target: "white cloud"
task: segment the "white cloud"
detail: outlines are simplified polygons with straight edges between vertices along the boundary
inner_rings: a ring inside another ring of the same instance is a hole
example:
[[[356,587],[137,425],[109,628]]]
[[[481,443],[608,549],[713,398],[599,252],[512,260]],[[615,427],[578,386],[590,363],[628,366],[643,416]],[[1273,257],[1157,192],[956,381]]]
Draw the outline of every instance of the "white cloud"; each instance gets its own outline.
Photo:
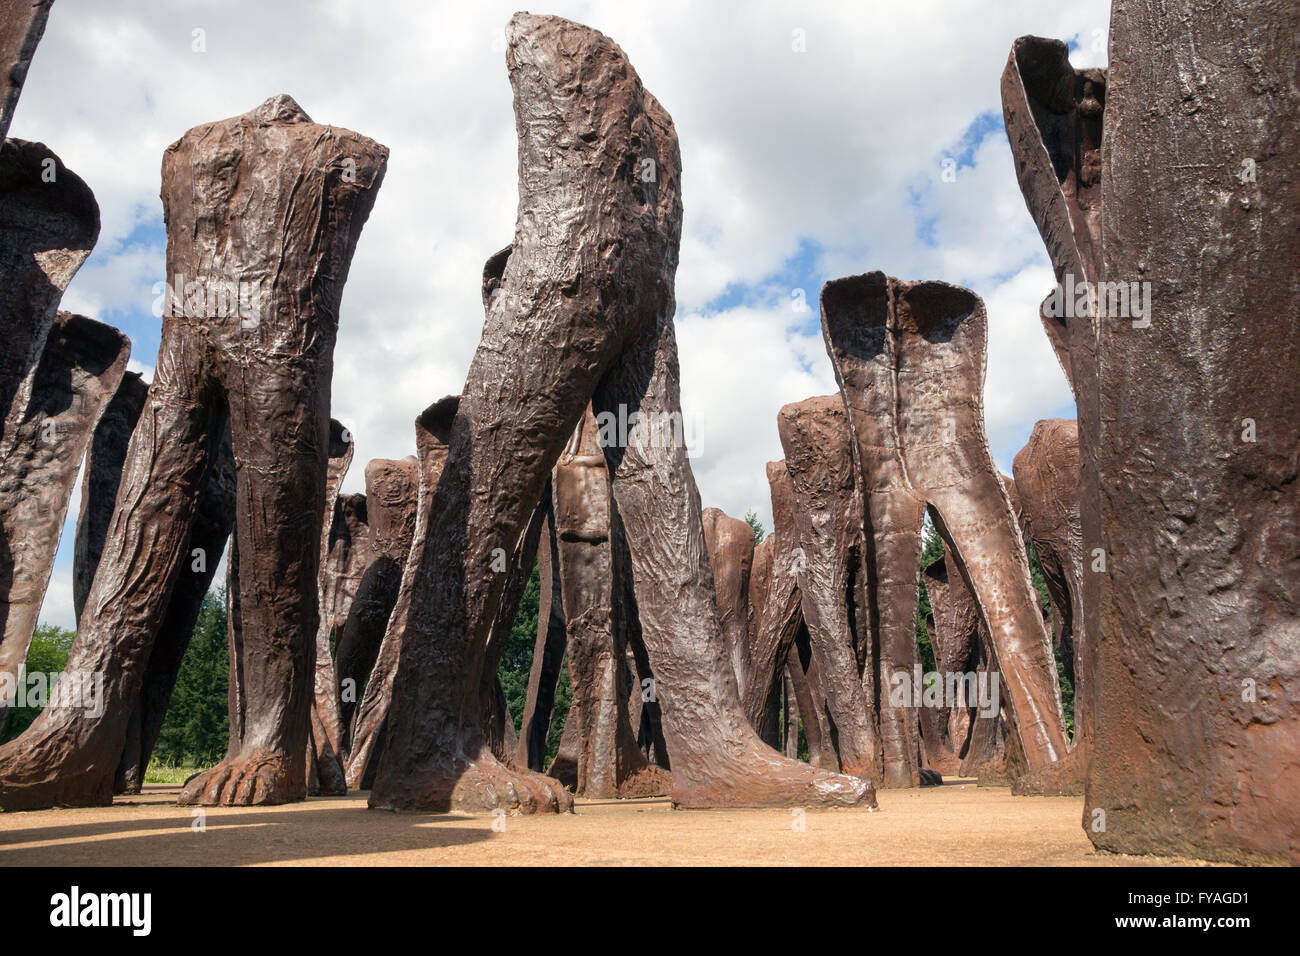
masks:
[[[987,416],[996,454],[1005,467],[1035,419],[1059,412],[1068,395],[1035,316],[1049,282],[1045,255],[1019,195],[1004,134],[997,129],[976,146],[953,184],[940,181],[940,161],[960,149],[967,129],[982,115],[1000,116],[999,77],[1012,40],[1025,33],[1081,39],[1080,66],[1110,17],[1106,0],[1064,5],[1037,0],[847,4],[831,2],[704,4],[675,0],[556,0],[551,11],[600,28],[623,46],[645,83],[673,115],[682,146],[685,217],[678,294],[685,413],[708,429],[696,472],[704,501],[738,515],[752,507],[768,513],[764,462],[780,455],[774,416],[780,405],[834,389],[816,324],[789,310],[787,283],[804,287],[814,314],[821,281],[878,267],[906,279],[941,278],[969,285],[986,298],[991,316]],[[316,120],[360,130],[392,148],[389,171],[359,245],[342,305],[332,409],[357,435],[358,459],[345,488],[360,491],[364,460],[412,453],[414,417],[431,401],[459,390],[481,330],[479,276],[484,259],[511,239],[517,194],[514,121],[500,35],[514,4],[196,0],[107,5],[91,0],[59,0],[31,70],[11,133],[45,141],[94,188],[104,215],[100,244],[66,296],[66,305],[119,323],[138,345],[132,360],[149,368],[159,321],[148,314],[151,282],[163,277],[160,223],[159,168],[164,148],[194,124],[246,111],[274,93],[290,92]],[[746,303],[709,314],[708,303],[737,286],[759,292]],[[207,52],[191,52],[193,30],[202,28]],[[805,30],[807,53],[792,50],[794,29]],[[792,259],[805,274],[790,280]]]
[[[808,316],[794,313],[788,303],[765,308],[739,307],[705,317],[698,314],[678,314],[677,329],[682,375],[682,401],[693,468],[705,506],[715,505],[738,517],[752,509],[758,513],[766,528],[772,529],[770,498],[764,463],[784,457],[776,426],[777,411],[788,402],[837,391],[833,374],[819,331],[810,334],[793,327]]]
[[[55,565],[41,609],[40,624],[54,625],[69,630],[76,630],[76,618],[73,599],[72,565],[69,561]]]
[[[986,428],[996,462],[1004,473],[1011,474],[1013,456],[1027,443],[1036,420],[1054,417],[1073,417],[1073,397],[1062,369],[1041,326],[1038,314],[1039,304],[1055,282],[1050,266],[1036,265],[1027,268],[992,290],[985,302],[990,319],[990,342],[984,399]]]

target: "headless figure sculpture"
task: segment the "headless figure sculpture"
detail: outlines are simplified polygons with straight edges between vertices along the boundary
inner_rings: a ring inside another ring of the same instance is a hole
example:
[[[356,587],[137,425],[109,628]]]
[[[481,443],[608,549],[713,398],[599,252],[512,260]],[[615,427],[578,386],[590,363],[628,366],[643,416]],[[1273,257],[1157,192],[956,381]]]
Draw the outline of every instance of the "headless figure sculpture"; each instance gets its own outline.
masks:
[[[520,206],[514,243],[495,273],[500,277],[452,427],[447,463],[429,509],[423,555],[415,555],[385,750],[370,798],[372,806],[391,809],[566,810],[572,801],[556,780],[503,765],[491,752],[477,701],[491,628],[507,582],[492,570],[493,551],[515,552],[553,468],[590,401],[598,417],[636,414],[653,422],[680,416],[672,291],[680,232],[680,159],[670,118],[644,88],[619,47],[595,31],[561,19],[515,14],[507,30],[507,57],[520,133]],[[638,613],[655,680],[672,767],[672,800],[681,805],[857,805],[875,800],[870,784],[794,763],[765,747],[744,717],[718,625],[701,525],[699,500],[683,443],[634,433],[604,448],[617,512],[625,530]]]
[[[610,530],[610,487],[595,419],[589,410],[557,463],[552,479],[561,586],[566,623],[569,669],[574,694],[565,729],[572,725],[576,738],[576,794],[593,797],[642,796],[666,792],[666,780],[637,747],[636,736],[627,714],[628,693],[623,632],[615,618],[628,612],[617,599],[620,590],[615,580]]]
[[[863,493],[872,638],[881,656],[882,693],[898,691],[915,702],[920,689],[913,688],[922,522],[927,505],[974,596],[1000,666],[1004,695],[1022,741],[1030,771],[1065,759],[1067,747],[1053,657],[1032,584],[1020,531],[984,436],[982,397],[986,333],[983,303],[970,291],[940,282],[904,283],[878,272],[829,282],[822,292],[823,330],[848,411],[858,488]],[[881,729],[885,785],[904,787],[920,783],[917,723],[905,707],[882,710]]]
[[[236,665],[244,676],[244,711],[230,715],[242,727],[241,750],[186,784],[181,801],[212,804],[274,803],[303,798],[318,600],[319,529],[325,506],[330,384],[339,302],[351,257],[386,167],[387,149],[351,131],[314,124],[290,97],[279,95],[245,115],[193,129],[169,148],[164,158],[162,195],[168,232],[168,274],[174,282],[148,405],[132,438],[113,517],[68,668],[104,674],[104,713],[97,719],[81,711],[45,711],[20,739],[0,749],[0,805],[9,808],[108,804],[125,729],[184,554],[204,477],[228,420],[238,469],[236,515],[244,644]]]

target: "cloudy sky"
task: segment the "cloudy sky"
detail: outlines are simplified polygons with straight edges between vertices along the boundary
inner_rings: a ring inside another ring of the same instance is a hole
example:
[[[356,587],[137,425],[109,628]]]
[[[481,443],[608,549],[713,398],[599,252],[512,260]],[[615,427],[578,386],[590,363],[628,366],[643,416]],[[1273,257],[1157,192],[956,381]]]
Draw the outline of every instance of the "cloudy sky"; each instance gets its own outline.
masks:
[[[771,527],[764,462],[782,457],[774,419],[782,404],[835,391],[816,312],[819,289],[830,278],[877,269],[906,280],[942,279],[968,286],[984,298],[990,319],[985,421],[997,463],[1006,472],[1039,418],[1074,415],[1069,389],[1036,319],[1037,304],[1053,284],[1049,262],[1020,196],[1001,119],[999,77],[1013,39],[1028,33],[1068,40],[1075,66],[1104,65],[1108,1],[946,0],[709,3],[666,0],[555,1],[533,13],[554,13],[591,25],[615,39],[675,122],[682,150],[685,217],[677,290],[683,402],[703,502],[739,516],[752,509]],[[391,148],[390,167],[356,254],[342,304],[332,411],[357,436],[357,458],[344,490],[363,491],[363,461],[413,453],[415,415],[434,399],[460,390],[482,326],[479,277],[484,259],[512,238],[516,200],[516,142],[502,31],[515,7],[512,3],[260,0],[56,0],[9,135],[48,143],[95,191],[104,220],[98,246],[64,296],[63,307],[115,324],[133,340],[132,367],[151,376],[161,332],[150,308],[165,270],[159,171],[163,150],[192,125],[245,112],[275,93],[290,93],[316,121],[356,129]],[[42,620],[71,627],[72,514],[67,522]]]

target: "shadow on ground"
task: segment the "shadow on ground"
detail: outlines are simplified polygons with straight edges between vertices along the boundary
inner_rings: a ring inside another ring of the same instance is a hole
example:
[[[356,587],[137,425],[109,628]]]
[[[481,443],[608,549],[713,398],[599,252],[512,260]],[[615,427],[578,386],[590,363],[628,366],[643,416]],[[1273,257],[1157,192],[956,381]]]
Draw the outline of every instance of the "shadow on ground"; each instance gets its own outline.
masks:
[[[202,865],[213,861],[232,866],[316,860],[321,858],[374,857],[387,852],[433,850],[472,844],[491,837],[491,818],[441,814],[390,814],[366,809],[364,793],[335,798],[312,798],[304,803],[268,808],[207,807],[200,821],[195,808],[149,798],[171,795],[154,790],[143,800],[122,799],[111,807],[82,810],[70,809],[0,815],[0,866],[43,865]]]

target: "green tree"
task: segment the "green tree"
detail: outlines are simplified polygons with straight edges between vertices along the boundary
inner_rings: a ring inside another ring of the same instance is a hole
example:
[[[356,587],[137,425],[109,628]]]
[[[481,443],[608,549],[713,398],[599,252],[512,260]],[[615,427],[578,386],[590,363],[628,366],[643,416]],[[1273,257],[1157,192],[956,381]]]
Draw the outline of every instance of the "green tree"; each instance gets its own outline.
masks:
[[[509,714],[517,733],[521,729],[536,641],[540,603],[540,573],[535,563],[524,589],[514,623],[498,668],[498,674],[506,700]],[[548,736],[548,764],[558,750],[559,741],[572,699],[566,656],[561,665]]]
[[[59,674],[66,668],[70,649],[75,638],[75,632],[47,624],[39,624],[36,628],[27,653],[25,674],[47,674],[48,686],[53,687],[55,674]],[[12,708],[0,738],[0,742],[11,740],[20,735],[38,716],[43,706],[26,705]]]
[[[761,543],[766,535],[766,532],[757,512],[751,509],[745,514],[744,519],[751,527],[754,532],[754,542],[755,546]]]
[[[933,523],[927,514],[923,527],[923,545],[921,561],[922,571],[935,561],[943,557],[944,545],[941,537]]]
[[[922,576],[919,586],[919,604],[916,631],[923,667],[928,670],[935,669],[933,650],[925,623],[927,617],[932,611]],[[1040,562],[1031,541],[1026,541],[1031,573],[1031,579],[1050,629],[1051,614],[1057,613],[1052,607]],[[922,570],[943,556],[944,548],[942,540],[927,513],[923,531]],[[1055,660],[1062,696],[1062,701],[1067,731],[1073,735],[1073,687],[1066,674],[1059,648],[1054,647]]]
[[[1046,617],[1047,626],[1051,631],[1053,618],[1059,611],[1052,606],[1041,565],[1032,541],[1026,540],[1031,573],[1031,580],[1038,595],[1041,606]],[[1073,736],[1074,728],[1074,690],[1065,670],[1064,662],[1059,648],[1052,642],[1058,678],[1061,690],[1063,709],[1067,732]]]
[[[918,603],[918,615],[916,623],[916,635],[922,666],[925,672],[935,671],[937,667],[930,636],[926,622],[932,610],[922,574],[918,581],[919,598]],[[923,544],[920,566],[922,571],[936,560],[941,559],[943,554],[943,542],[927,513],[922,530]]]
[[[516,730],[520,727],[525,706],[529,676],[535,643],[540,591],[540,579],[538,570],[535,565],[524,589],[513,626],[499,665],[498,672],[511,718]]]
[[[572,704],[572,692],[566,654],[562,662],[553,705],[551,722],[548,733],[545,764],[547,767],[557,754],[564,727]]]
[[[208,766],[220,761],[226,752],[229,730],[228,699],[229,660],[225,590],[210,593],[204,598],[189,645],[179,671],[167,713],[155,749],[154,760],[160,764],[171,766],[189,765]]]

